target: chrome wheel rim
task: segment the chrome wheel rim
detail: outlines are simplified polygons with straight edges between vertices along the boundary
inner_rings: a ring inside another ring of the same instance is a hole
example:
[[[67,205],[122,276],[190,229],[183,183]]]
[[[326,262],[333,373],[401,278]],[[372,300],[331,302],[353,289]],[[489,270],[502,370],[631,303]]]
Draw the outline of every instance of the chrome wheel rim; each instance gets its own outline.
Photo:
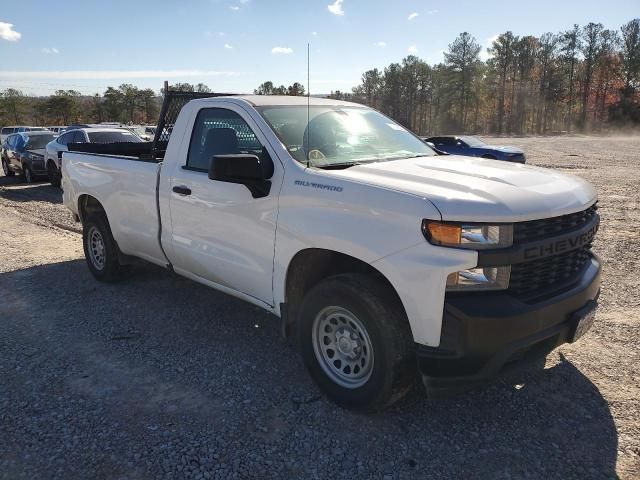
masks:
[[[88,233],[88,246],[89,254],[92,264],[96,269],[101,270],[104,268],[106,259],[104,241],[101,232],[96,227],[92,226]]]
[[[322,310],[314,319],[312,333],[312,340],[316,359],[327,376],[335,383],[345,388],[354,389],[362,386],[368,381],[372,373],[374,364],[374,353],[371,341],[364,324],[351,312],[341,307],[331,306]]]

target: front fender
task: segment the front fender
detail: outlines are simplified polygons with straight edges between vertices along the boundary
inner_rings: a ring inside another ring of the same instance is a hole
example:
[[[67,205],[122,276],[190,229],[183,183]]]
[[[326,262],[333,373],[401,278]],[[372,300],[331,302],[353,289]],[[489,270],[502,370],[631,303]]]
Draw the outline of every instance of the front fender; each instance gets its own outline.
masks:
[[[421,231],[422,218],[441,220],[440,213],[433,204],[424,198],[405,193],[358,183],[344,178],[325,175],[321,172],[302,170],[286,177],[280,195],[274,263],[274,282],[273,287],[276,306],[285,301],[287,270],[294,256],[302,250],[315,248],[337,252],[354,258],[371,265],[383,258],[414,246],[426,243]]]

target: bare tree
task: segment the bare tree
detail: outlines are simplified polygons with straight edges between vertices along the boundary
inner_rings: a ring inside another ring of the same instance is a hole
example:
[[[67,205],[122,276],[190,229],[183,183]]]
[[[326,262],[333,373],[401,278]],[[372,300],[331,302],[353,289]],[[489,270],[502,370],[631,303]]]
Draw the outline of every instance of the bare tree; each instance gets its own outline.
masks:
[[[601,34],[604,28],[602,24],[590,22],[582,29],[583,45],[582,52],[584,56],[582,84],[582,91],[581,124],[584,130],[587,126],[587,111],[591,90],[593,74],[597,59],[600,53],[601,45]]]
[[[560,39],[562,57],[564,62],[568,69],[568,88],[569,92],[568,97],[567,114],[566,127],[568,132],[571,133],[573,125],[573,106],[575,91],[575,76],[576,66],[578,62],[578,55],[582,47],[580,32],[580,28],[578,24],[574,24],[572,29],[561,34]]]
[[[505,114],[505,104],[506,84],[509,72],[514,60],[514,47],[517,39],[510,30],[498,36],[488,51],[491,56],[489,63],[497,72],[499,83],[499,90],[497,102],[497,131],[500,135],[503,131],[503,127]]]
[[[622,47],[620,54],[622,60],[625,86],[627,88],[640,88],[640,18],[636,18],[621,27]]]

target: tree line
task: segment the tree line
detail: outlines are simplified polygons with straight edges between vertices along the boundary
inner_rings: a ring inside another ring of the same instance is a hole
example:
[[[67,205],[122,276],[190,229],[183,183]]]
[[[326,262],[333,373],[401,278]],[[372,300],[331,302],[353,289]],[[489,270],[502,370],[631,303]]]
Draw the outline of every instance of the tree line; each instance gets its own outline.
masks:
[[[66,90],[62,89],[58,90],[52,95],[45,97],[28,96],[19,90],[10,88],[0,92],[0,125],[68,125],[76,123],[100,123],[105,121],[128,123],[156,123],[161,101],[160,97],[151,89],[142,89],[130,84],[123,84],[118,87],[108,87],[103,94],[83,95],[74,89]]]
[[[375,107],[419,134],[453,133],[538,134],[580,131],[598,131],[615,126],[640,125],[640,19],[634,19],[617,30],[605,29],[601,23],[590,23],[584,26],[575,25],[567,31],[533,36],[518,36],[508,31],[497,36],[488,50],[489,57],[485,62],[480,59],[482,47],[469,32],[462,32],[449,46],[442,63],[431,65],[414,55],[407,56],[401,63],[392,63],[382,70],[375,68],[362,73],[361,83],[348,92],[333,91],[330,97],[358,102]]]
[[[444,52],[444,62],[431,65],[414,55],[409,55],[399,63],[392,63],[382,70],[375,68],[363,73],[359,84],[350,92],[332,91],[330,97],[363,103],[378,109],[419,134],[453,133],[534,134],[599,131],[613,127],[640,125],[640,19],[636,18],[615,30],[605,29],[601,23],[590,23],[584,26],[575,25],[567,31],[533,36],[518,36],[508,31],[497,36],[488,50],[489,58],[481,61],[482,46],[467,32],[460,33]],[[26,96],[19,90],[10,88],[0,92],[0,124],[66,125],[74,123],[98,123],[106,121],[129,123],[156,123],[162,97],[150,89],[141,89],[131,84],[123,84],[118,87],[108,87],[101,95],[85,96],[74,90],[59,90],[49,97]],[[305,95],[305,87],[297,82],[287,86],[266,81],[253,91],[257,95]],[[171,89],[201,92],[212,92],[206,84],[177,83]]]
[[[125,84],[115,87],[108,87],[102,94],[84,95],[73,89],[67,90],[61,89],[48,96],[28,96],[18,89],[10,88],[0,91],[0,125],[65,125],[85,123],[118,122],[132,124],[154,124],[157,120],[162,102],[163,89],[158,94],[151,89],[141,89],[131,84]],[[283,85],[277,86],[269,81],[263,83],[255,90],[255,94],[282,95],[305,95],[305,87],[297,82],[287,87]],[[183,82],[170,85],[171,90],[211,93],[211,88],[204,83],[192,84]]]

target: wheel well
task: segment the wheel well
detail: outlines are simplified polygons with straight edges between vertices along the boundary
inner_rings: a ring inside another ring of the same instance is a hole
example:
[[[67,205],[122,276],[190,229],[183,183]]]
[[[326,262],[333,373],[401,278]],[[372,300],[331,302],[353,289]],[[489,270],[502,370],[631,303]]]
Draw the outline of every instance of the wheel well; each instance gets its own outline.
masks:
[[[385,286],[393,301],[397,302],[405,311],[400,298],[394,287],[384,275],[371,265],[357,258],[331,250],[311,248],[298,252],[291,261],[287,271],[285,287],[285,304],[282,312],[283,324],[283,336],[289,336],[294,334],[296,322],[302,301],[306,293],[312,288],[326,278],[339,274],[348,273],[357,273],[369,276],[377,280]]]
[[[78,212],[81,222],[84,222],[84,219],[89,215],[95,213],[106,213],[104,208],[101,204],[96,198],[89,195],[84,194],[79,197],[78,202]]]

